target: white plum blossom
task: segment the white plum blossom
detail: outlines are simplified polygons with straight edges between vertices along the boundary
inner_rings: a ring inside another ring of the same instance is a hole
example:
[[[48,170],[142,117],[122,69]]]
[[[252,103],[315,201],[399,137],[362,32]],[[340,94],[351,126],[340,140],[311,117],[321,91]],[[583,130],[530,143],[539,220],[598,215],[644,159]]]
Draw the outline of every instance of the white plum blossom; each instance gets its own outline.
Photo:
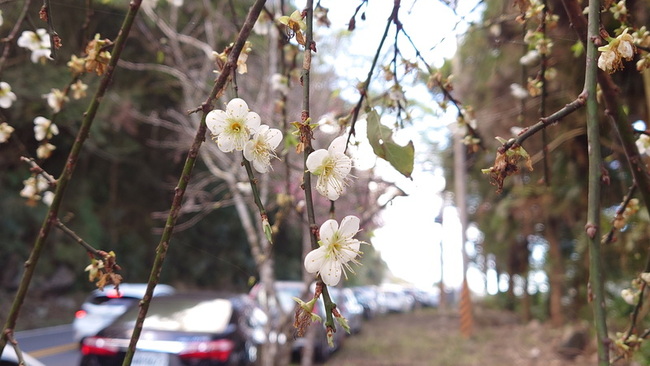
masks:
[[[270,161],[271,157],[276,157],[274,150],[278,146],[282,139],[282,133],[279,129],[271,128],[266,125],[261,125],[255,133],[252,139],[247,142],[244,147],[243,152],[244,157],[253,164],[253,166],[259,173],[265,173],[270,169],[271,165]]]
[[[17,45],[24,48],[28,49],[32,51],[39,49],[46,48],[50,48],[50,42],[49,35],[46,29],[40,27],[36,32],[30,31],[24,31],[21,35],[17,41]]]
[[[282,74],[276,73],[270,77],[271,89],[274,91],[278,91],[284,95],[286,96],[289,93],[288,78]]]
[[[7,122],[4,122],[0,123],[0,143],[4,143],[5,142],[9,139],[14,130],[14,128],[6,123]]]
[[[46,159],[50,157],[52,153],[56,148],[53,144],[49,143],[44,143],[39,146],[36,151],[37,157],[40,159]]]
[[[337,200],[344,191],[347,184],[348,176],[352,167],[351,159],[344,154],[346,143],[346,136],[340,136],[333,140],[327,150],[321,149],[314,151],[307,157],[306,164],[308,170],[313,174],[318,176],[316,190],[323,196],[331,200]]]
[[[42,198],[42,202],[48,206],[51,206],[52,203],[55,195],[54,192],[50,191],[47,191],[43,193]]]
[[[43,95],[43,98],[47,99],[47,102],[50,108],[52,108],[53,112],[56,113],[60,112],[61,109],[64,104],[70,100],[60,89],[52,88],[50,93]]]
[[[598,59],[598,67],[605,71],[610,72],[616,69],[617,53],[610,49],[608,49],[603,51],[600,55]]]
[[[17,45],[32,51],[31,60],[34,63],[38,63],[41,59],[46,58],[51,59],[50,54],[50,37],[46,29],[40,28],[36,32],[30,31],[24,31],[17,41]]]
[[[521,100],[526,99],[529,95],[527,90],[519,84],[513,82],[510,86],[511,95],[515,98],[519,100]]]
[[[24,186],[20,193],[20,196],[28,199],[34,201],[41,200],[40,192],[44,191],[49,188],[49,184],[47,180],[43,177],[40,174],[35,177],[33,176],[23,181]]]
[[[641,279],[645,282],[647,283],[645,284],[650,284],[650,272],[644,272],[640,274]]]
[[[527,66],[531,66],[536,65],[540,58],[540,54],[538,50],[534,49],[533,50],[529,50],[525,55],[521,57],[519,61],[521,65]]]
[[[241,151],[250,138],[251,134],[255,133],[259,127],[261,122],[260,116],[256,112],[249,111],[247,103],[243,99],[235,98],[227,104],[226,111],[220,110],[214,110],[208,113],[206,117],[206,124],[215,139],[220,150],[224,152],[230,152],[234,150]]]
[[[611,39],[607,45],[599,47],[598,49],[601,53],[598,60],[598,67],[603,70],[609,73],[612,73],[619,69],[623,69],[622,58],[628,61],[632,60],[636,52],[636,48],[634,44],[634,39],[632,35],[628,34],[628,28],[626,28],[620,35],[613,39]]]
[[[81,80],[77,80],[74,84],[71,85],[71,89],[73,97],[73,99],[78,100],[85,97],[86,95],[86,91],[88,87],[88,85],[84,84]]]
[[[638,300],[637,293],[631,289],[627,288],[621,291],[621,296],[625,302],[629,304],[630,305],[635,305],[637,300]]]
[[[643,134],[642,133],[636,141],[636,144],[640,154],[645,155],[643,154],[649,155],[650,149],[650,136]]]
[[[47,138],[49,141],[54,135],[58,135],[59,131],[58,127],[50,120],[41,116],[39,116],[34,119],[34,129],[35,137],[37,141],[41,141]]]
[[[11,90],[11,88],[9,84],[5,82],[0,82],[0,107],[5,109],[10,107],[17,98],[15,94]]]
[[[319,231],[320,235],[319,248],[313,250],[306,255],[304,262],[307,272],[319,274],[326,285],[331,286],[335,286],[340,282],[341,274],[347,277],[346,271],[353,272],[348,262],[359,263],[356,259],[357,255],[362,254],[359,250],[361,241],[353,238],[359,230],[359,225],[360,221],[358,217],[350,215],[345,217],[341,222],[340,227],[336,220],[332,219],[325,221],[321,226]]]
[[[618,44],[617,50],[621,57],[627,59],[631,59],[634,55],[634,48],[633,44],[629,41],[622,41]]]

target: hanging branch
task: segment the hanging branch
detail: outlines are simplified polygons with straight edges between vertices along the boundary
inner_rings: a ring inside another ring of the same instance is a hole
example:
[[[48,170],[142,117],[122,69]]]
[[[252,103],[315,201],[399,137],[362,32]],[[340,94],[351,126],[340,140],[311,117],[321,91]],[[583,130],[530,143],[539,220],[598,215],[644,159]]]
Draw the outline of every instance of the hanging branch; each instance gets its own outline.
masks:
[[[388,20],[378,47],[374,56],[365,81],[363,82],[359,91],[360,95],[359,99],[353,110],[351,121],[350,132],[347,143],[349,144],[350,137],[356,134],[356,122],[360,113],[363,102],[367,97],[368,92],[373,73],[378,61],[383,45],[387,38],[389,29],[393,23],[393,14],[396,18],[397,11],[399,8],[399,1],[396,1],[393,8],[391,15]]]
[[[56,222],[58,212],[68,185],[78,161],[84,143],[87,138],[101,101],[112,79],[117,64],[129,34],[142,0],[132,0],[113,47],[112,56],[98,88],[83,117],[80,128],[61,175],[58,179],[54,198],[47,213],[28,259],[25,263],[25,270],[7,318],[0,340],[0,350],[4,349],[7,339],[7,334],[13,332],[18,316],[26,295],[42,250],[52,227]]]
[[[600,1],[590,1],[589,5],[588,28],[588,38],[586,50],[586,69],[584,90],[587,99],[586,104],[589,165],[587,222],[585,226],[588,239],[589,251],[589,282],[593,297],[592,303],[597,337],[598,364],[602,366],[609,365],[609,341],[607,330],[605,303],[604,276],[600,251],[601,169],[602,159],[601,152],[597,94],[597,63],[598,51],[595,42],[597,40],[600,23]]]
[[[23,22],[27,16],[29,8],[31,4],[31,0],[26,0],[23,5],[21,12],[17,19],[15,24],[8,36],[0,40],[0,42],[5,43],[2,55],[0,58],[0,77],[4,69],[5,64],[11,51],[12,47],[14,43],[13,41],[16,37],[18,32],[22,26]]]
[[[156,284],[157,285],[176,222],[180,211],[183,198],[191,177],[192,172],[199,152],[199,148],[205,139],[206,129],[206,115],[212,109],[212,105],[218,96],[222,94],[231,73],[236,67],[238,58],[253,27],[261,12],[265,2],[264,0],[257,0],[250,9],[246,19],[222,69],[218,76],[208,97],[202,105],[191,112],[201,111],[203,115],[192,144],[188,151],[184,166],[177,185],[165,227],[156,251],[156,255],[151,270],[146,291],[140,304],[140,309],[125,358],[122,365],[126,366],[130,365],[135,351],[135,346],[141,334],[143,325]]]
[[[50,37],[50,57],[54,60],[57,56],[57,49],[62,46],[61,39],[57,32],[55,30],[53,24],[51,8],[50,4],[50,0],[43,0],[43,4],[39,13],[40,19],[46,21],[47,25],[47,30]]]
[[[548,95],[548,87],[546,75],[548,60],[547,52],[540,52],[540,75],[541,83],[540,106],[539,108],[540,116],[544,116],[546,113],[546,103]],[[546,129],[542,129],[542,139],[543,173],[544,181],[546,186],[550,188],[550,171],[548,159],[548,139]],[[541,20],[540,29],[545,40],[548,38],[547,30],[547,26],[548,4],[546,0],[543,0],[542,18]]]

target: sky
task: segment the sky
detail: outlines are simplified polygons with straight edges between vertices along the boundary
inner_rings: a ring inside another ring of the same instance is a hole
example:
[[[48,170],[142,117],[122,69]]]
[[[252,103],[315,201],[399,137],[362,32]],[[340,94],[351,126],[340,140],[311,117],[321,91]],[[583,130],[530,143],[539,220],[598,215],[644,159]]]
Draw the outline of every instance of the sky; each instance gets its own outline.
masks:
[[[394,183],[409,195],[395,198],[381,215],[382,226],[373,233],[372,244],[380,253],[393,275],[420,287],[430,287],[440,280],[440,249],[442,241],[444,256],[444,273],[445,285],[452,288],[460,286],[462,279],[461,226],[454,206],[443,207],[443,192],[454,189],[446,186],[441,168],[416,165],[412,180],[403,177],[384,161],[358,153],[354,158],[357,168],[372,166],[376,159],[375,170],[386,180]],[[466,14],[476,6],[476,0],[458,2],[457,15],[440,1],[402,0],[399,17],[413,42],[431,66],[441,67],[446,59],[452,58],[456,49],[457,35],[467,28],[467,23],[461,20],[461,15]],[[356,28],[351,36],[339,44],[343,50],[334,56],[318,52],[314,57],[322,57],[324,62],[337,64],[335,71],[341,78],[341,96],[353,102],[359,99],[356,85],[367,76],[369,67],[392,9],[393,1],[369,1],[369,7],[361,7],[366,13],[363,21],[359,14],[356,19]],[[394,139],[403,144],[413,139],[416,156],[431,149],[425,139],[432,140],[444,146],[449,143],[450,132],[446,126],[455,121],[455,115],[432,116],[416,112],[413,125],[396,131]],[[328,16],[332,22],[330,29],[317,28],[317,37],[335,36],[347,27],[348,21],[361,1],[331,1],[320,1],[323,7],[329,8]],[[434,97],[421,87],[405,89],[406,99],[417,99],[420,104],[435,105]],[[408,58],[416,54],[405,38],[401,38],[400,50]],[[475,271],[470,273],[475,292],[482,289],[482,282]],[[384,52],[390,50],[394,35],[394,26],[384,46]],[[434,220],[442,209],[443,225],[437,224]],[[464,19],[478,19],[480,14],[477,10]],[[358,135],[363,136],[363,123],[357,123]],[[299,8],[304,6],[305,1],[296,1]]]

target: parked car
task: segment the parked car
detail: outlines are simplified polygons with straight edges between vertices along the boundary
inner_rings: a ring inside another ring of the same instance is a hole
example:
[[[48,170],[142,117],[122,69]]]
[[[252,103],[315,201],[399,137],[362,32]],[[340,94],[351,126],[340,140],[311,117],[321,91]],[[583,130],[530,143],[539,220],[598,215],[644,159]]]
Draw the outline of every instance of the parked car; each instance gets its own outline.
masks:
[[[7,344],[2,352],[0,356],[0,366],[19,366],[19,360],[16,354],[15,349],[11,345]],[[45,365],[33,357],[26,353],[22,352],[23,356],[23,360],[26,362],[27,366],[45,366]]]
[[[415,303],[413,296],[412,296],[401,289],[393,288],[383,288],[382,291],[385,297],[385,301],[386,307],[389,312],[395,312],[404,313],[413,310]]]
[[[350,327],[351,334],[356,334],[361,333],[364,315],[364,308],[358,301],[353,291],[349,288],[343,288],[336,306],[340,309],[341,313],[347,320]]]
[[[180,366],[199,365],[204,366],[239,365],[252,365],[257,361],[259,348],[265,340],[263,328],[267,320],[266,316],[247,295],[211,294],[179,294],[154,298],[150,304],[133,360],[132,365],[169,366]],[[84,339],[81,348],[82,355],[81,366],[105,366],[122,365],[139,311],[139,307],[132,307],[96,335]]]
[[[119,291],[111,287],[107,287],[103,290],[97,289],[91,292],[79,309],[76,313],[72,324],[73,328],[73,341],[81,343],[86,336],[92,336],[105,327],[122,314],[130,307],[138,303],[143,297],[146,291],[147,284],[143,283],[132,284],[124,283],[119,285]],[[163,284],[158,284],[154,289],[153,296],[163,296],[173,294],[175,291],[173,287]]]
[[[356,298],[359,303],[363,308],[363,313],[364,319],[368,320],[373,318],[380,313],[379,304],[377,300],[376,291],[368,287],[359,286],[351,288]]]
[[[268,317],[276,321],[282,318],[283,314],[289,314],[292,320],[297,307],[297,302],[292,298],[296,297],[308,300],[302,296],[306,294],[313,294],[315,284],[312,284],[308,292],[305,283],[298,281],[276,281],[274,285],[277,297],[277,301],[266,293],[262,285],[258,284],[251,289],[250,296],[258,302],[262,308],[268,308],[270,313]],[[334,351],[341,347],[345,337],[345,331],[338,329],[334,336],[334,347],[329,347],[327,340],[327,335],[323,325],[315,331],[314,354],[316,361],[322,362],[328,359]],[[306,338],[302,337],[295,337],[292,347],[294,355],[299,355],[306,342]],[[321,297],[314,311],[324,319],[324,305]],[[331,296],[336,304],[339,297],[339,291],[335,288],[329,288]]]

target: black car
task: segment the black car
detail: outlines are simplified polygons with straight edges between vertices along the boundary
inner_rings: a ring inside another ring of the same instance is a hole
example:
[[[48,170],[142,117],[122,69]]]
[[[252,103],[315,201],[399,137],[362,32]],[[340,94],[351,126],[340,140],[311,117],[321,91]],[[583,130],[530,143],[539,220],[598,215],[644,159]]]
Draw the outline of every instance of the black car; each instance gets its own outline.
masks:
[[[307,285],[300,281],[276,281],[274,285],[277,297],[277,301],[266,293],[263,287],[260,283],[252,288],[249,295],[260,305],[269,309],[271,321],[278,321],[285,314],[290,314],[292,320],[298,305],[294,298],[302,298],[306,299],[313,294],[315,283],[312,284],[307,292]],[[337,330],[334,334],[333,347],[328,346],[327,334],[323,324],[312,323],[308,331],[315,332],[314,339],[314,357],[317,362],[324,362],[337,350],[341,347],[346,336],[346,332],[337,325]],[[292,346],[293,356],[298,357],[307,341],[307,337],[297,337],[294,335]],[[322,298],[317,301],[317,305],[313,311],[322,318],[324,323],[325,317],[325,310]],[[340,303],[341,291],[334,287],[329,288],[332,299],[335,303]]]
[[[268,318],[248,297],[241,295],[189,294],[179,295],[154,298],[150,305],[131,366],[180,366],[253,365],[257,360],[259,346],[265,341],[263,327]],[[84,338],[81,349],[82,355],[81,366],[119,366],[123,362],[139,310],[137,306],[130,309],[95,336]]]

